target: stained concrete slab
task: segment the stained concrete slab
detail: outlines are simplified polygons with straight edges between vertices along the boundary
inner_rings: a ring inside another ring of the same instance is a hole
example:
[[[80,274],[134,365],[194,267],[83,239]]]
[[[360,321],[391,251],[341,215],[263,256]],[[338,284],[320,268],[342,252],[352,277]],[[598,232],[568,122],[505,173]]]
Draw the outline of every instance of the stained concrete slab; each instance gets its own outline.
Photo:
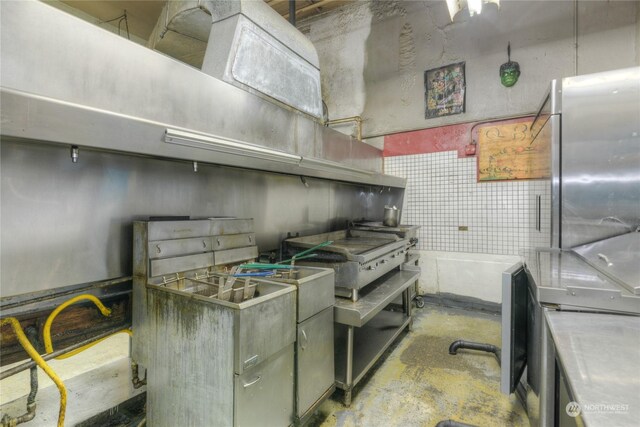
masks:
[[[391,427],[434,426],[441,420],[450,419],[478,426],[530,426],[525,411],[514,396],[506,397],[499,392],[499,365],[493,355],[461,349],[456,356],[448,355],[448,346],[457,338],[500,345],[500,316],[481,312],[427,305],[422,309],[416,309],[413,332],[402,334],[396,345],[391,347],[370,374],[356,387],[351,408],[345,408],[341,402],[341,391],[322,404],[309,425],[313,427]],[[125,398],[117,393],[131,391],[128,359],[124,358],[97,371],[89,372],[66,381],[69,392],[69,405],[66,424],[72,425],[104,409],[111,408]],[[59,399],[55,386],[48,386],[38,393],[38,406],[37,425],[55,425]],[[20,415],[25,409],[25,396],[1,407],[2,411]],[[102,425],[136,427],[143,415],[132,417],[133,423],[123,422],[114,414],[114,419],[107,423],[97,422],[92,425]],[[2,394],[8,391],[3,383]]]
[[[530,426],[525,411],[515,396],[504,396],[499,392],[500,368],[494,355],[461,349],[456,356],[448,354],[448,346],[457,339],[462,339],[493,344],[500,347],[500,316],[458,309],[427,305],[422,309],[415,310],[415,318],[413,331],[403,335],[400,342],[388,351],[373,373],[356,387],[352,406],[347,408],[342,405],[340,391],[321,405],[310,425],[316,427],[403,426],[434,426],[440,421],[448,419],[479,426]]]

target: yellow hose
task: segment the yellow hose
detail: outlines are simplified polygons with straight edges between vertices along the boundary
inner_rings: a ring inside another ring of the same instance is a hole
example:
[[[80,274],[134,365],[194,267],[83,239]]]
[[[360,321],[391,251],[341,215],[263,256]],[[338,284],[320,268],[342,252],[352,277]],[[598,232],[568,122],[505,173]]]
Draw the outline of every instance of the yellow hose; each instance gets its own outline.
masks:
[[[53,347],[51,339],[51,332],[50,332],[52,323],[59,313],[67,307],[79,301],[86,300],[93,302],[104,316],[111,316],[111,310],[105,307],[97,297],[89,294],[83,294],[70,299],[56,308],[48,317],[45,323],[43,331],[44,341],[46,353],[50,353],[53,352]],[[80,348],[84,350],[97,342],[95,342]],[[78,349],[72,353],[76,354],[82,350]],[[66,357],[68,357],[72,354],[67,353]],[[64,358],[63,356],[58,358]]]
[[[48,375],[58,388],[60,395],[60,406],[58,420],[58,427],[63,427],[65,415],[67,399],[66,389],[64,384],[51,368],[30,343],[17,319],[13,318],[5,318],[0,321],[0,327],[6,324],[10,324],[15,332],[17,339],[27,353],[44,372]]]
[[[69,357],[73,356],[113,336],[119,333],[126,333],[130,336],[133,336],[132,332],[129,328],[121,330],[85,345],[63,355],[61,355],[55,358],[57,360],[65,359]]]

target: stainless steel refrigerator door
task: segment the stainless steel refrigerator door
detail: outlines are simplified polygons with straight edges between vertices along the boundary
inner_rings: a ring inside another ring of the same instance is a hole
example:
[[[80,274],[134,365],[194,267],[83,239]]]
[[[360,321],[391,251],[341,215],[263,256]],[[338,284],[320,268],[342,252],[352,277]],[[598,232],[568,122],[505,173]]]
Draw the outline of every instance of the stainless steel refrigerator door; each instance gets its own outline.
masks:
[[[529,198],[531,209],[529,213],[529,232],[528,248],[538,248],[559,247],[560,237],[560,161],[562,82],[558,80],[553,80],[545,96],[534,121],[531,126],[531,131],[534,136],[532,144],[540,144],[549,145],[551,149],[549,158],[550,176],[542,180],[546,184],[544,190],[537,186],[530,191]]]
[[[561,248],[569,248],[629,232],[640,224],[640,67],[605,72],[563,79],[562,108],[561,195],[562,199],[561,212]]]

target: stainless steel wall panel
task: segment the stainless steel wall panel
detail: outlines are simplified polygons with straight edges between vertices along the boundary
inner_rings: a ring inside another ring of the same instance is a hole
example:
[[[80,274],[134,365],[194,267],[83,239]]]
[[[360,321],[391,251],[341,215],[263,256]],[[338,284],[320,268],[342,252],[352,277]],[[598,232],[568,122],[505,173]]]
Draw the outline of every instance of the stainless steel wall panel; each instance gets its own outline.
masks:
[[[350,159],[347,161],[355,167],[367,170],[382,172],[383,168],[383,160],[380,154],[380,150],[364,142],[354,139],[353,138]]]
[[[561,211],[562,220],[561,247],[568,248],[624,233],[634,229],[640,225],[640,67],[631,68],[563,79],[562,104],[561,193],[562,200]]]
[[[351,137],[327,127],[322,128],[322,158],[333,161],[340,162],[351,158]]]
[[[385,204],[389,202],[389,193],[401,201],[402,189],[379,195],[374,187],[308,178],[306,187],[298,177],[201,164],[196,174],[190,163],[132,156],[86,149],[81,150],[78,163],[71,163],[68,146],[13,141],[3,138],[0,144],[0,214],[1,273],[2,295],[6,296],[132,275],[132,222],[151,216],[189,216],[200,218],[215,216],[254,217],[256,241],[261,250],[277,249],[288,231],[309,235],[344,228],[347,221],[356,218],[368,218],[381,220]]]
[[[326,133],[336,139],[335,153],[351,153],[352,140],[331,132],[302,114],[279,107],[185,65],[39,2],[0,2],[0,37],[12,41],[1,45],[0,83],[1,145],[1,276],[3,295],[13,295],[131,275],[132,222],[150,216],[243,216],[256,218],[256,240],[261,248],[276,249],[288,231],[312,234],[341,228],[353,218],[381,219],[384,204],[401,205],[405,179],[375,174],[353,174],[337,169],[282,163],[277,161],[167,143],[164,138],[167,128],[185,131],[195,131],[290,152],[324,154],[322,139]],[[70,163],[69,145],[79,145],[79,163]],[[211,166],[217,164],[291,175],[282,175]],[[389,193],[376,193],[384,186],[393,187]],[[349,163],[349,159],[336,154],[336,160]],[[371,168],[379,152],[372,151]],[[193,160],[198,162],[198,173],[194,173]],[[296,175],[305,175],[306,185]],[[23,31],[26,22],[32,30]],[[362,183],[353,185],[334,181]]]

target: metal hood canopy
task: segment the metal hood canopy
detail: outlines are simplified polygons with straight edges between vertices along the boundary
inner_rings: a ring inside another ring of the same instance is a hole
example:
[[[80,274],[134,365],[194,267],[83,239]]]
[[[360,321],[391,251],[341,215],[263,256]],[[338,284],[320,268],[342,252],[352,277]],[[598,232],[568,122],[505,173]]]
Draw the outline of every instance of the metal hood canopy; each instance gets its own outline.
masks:
[[[167,1],[151,37],[148,46],[199,67],[206,73],[271,101],[276,101],[317,118],[322,117],[322,103],[320,87],[319,59],[314,45],[293,26],[264,2],[252,0],[216,1]]]
[[[284,100],[278,98],[301,89],[286,79],[293,76],[309,78],[317,67],[317,55],[308,42],[293,43],[280,27],[289,24],[271,10],[262,12],[260,2],[243,1],[221,2],[167,2],[172,7],[183,8],[176,15],[205,10],[212,34],[227,25],[233,27],[224,43],[220,38],[216,47],[209,46],[204,67],[217,78],[62,12],[42,2],[0,2],[0,37],[13,42],[1,44],[0,74],[2,136],[27,140],[53,142],[90,148],[323,178],[334,180],[404,188],[406,179],[382,175],[382,156],[380,150],[325,127],[316,118],[316,104],[306,95]],[[281,61],[289,57],[298,58],[278,68],[268,63],[273,80],[254,82],[248,80],[261,62],[256,55],[266,44],[281,54]],[[209,58],[225,54],[219,63]],[[290,73],[290,68],[297,68],[298,74]],[[259,26],[254,21],[264,16]],[[177,133],[183,138],[176,142]],[[203,23],[202,12],[197,12]]]

